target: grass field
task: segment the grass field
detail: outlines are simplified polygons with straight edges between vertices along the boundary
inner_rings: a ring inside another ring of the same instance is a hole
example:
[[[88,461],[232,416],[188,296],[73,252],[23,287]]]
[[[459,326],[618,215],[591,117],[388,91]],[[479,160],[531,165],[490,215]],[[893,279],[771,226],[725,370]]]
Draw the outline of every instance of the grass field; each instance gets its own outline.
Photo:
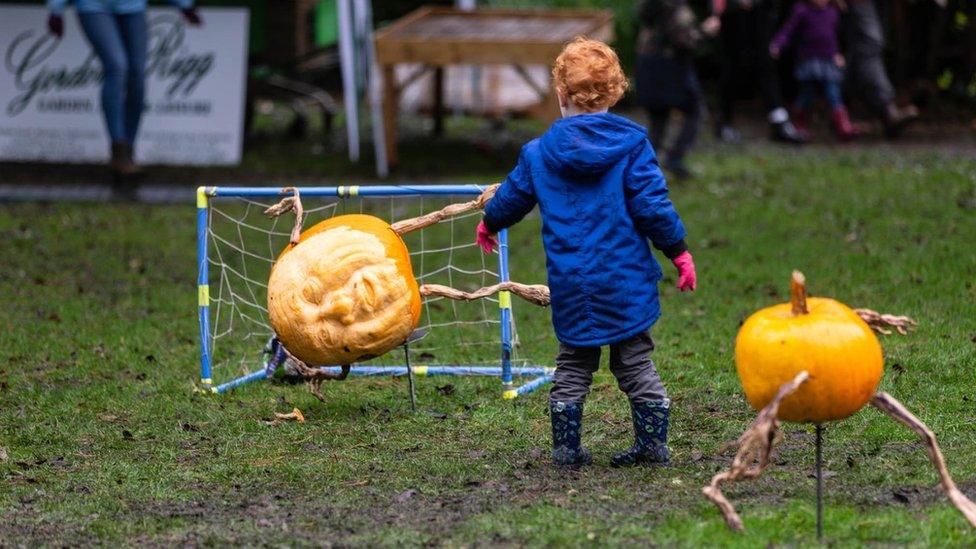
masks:
[[[500,400],[497,379],[431,378],[419,382],[420,412],[411,414],[404,379],[354,380],[325,386],[329,401],[322,405],[301,386],[258,384],[222,397],[195,394],[197,342],[193,206],[59,205],[1,205],[0,334],[0,546],[102,544],[495,545],[815,545],[812,428],[789,424],[768,475],[726,490],[743,514],[747,532],[732,535],[699,490],[732,456],[725,447],[754,417],[740,391],[733,364],[733,340],[740,321],[757,308],[786,299],[790,269],[804,270],[812,293],[919,319],[916,334],[883,338],[887,368],[880,388],[898,397],[937,432],[955,479],[972,498],[976,495],[976,163],[972,157],[903,150],[812,147],[801,152],[761,147],[702,155],[700,180],[672,186],[672,196],[684,217],[699,270],[699,290],[692,295],[677,294],[670,265],[661,291],[665,314],[655,329],[656,361],[673,399],[673,468],[613,470],[607,465],[610,453],[630,443],[627,403],[604,368],[598,376],[586,408],[585,441],[594,452],[595,465],[575,473],[550,468],[545,390],[513,402]],[[976,534],[942,497],[921,446],[910,432],[870,408],[826,431],[827,541],[835,545],[974,546]],[[513,231],[513,276],[526,283],[545,280],[536,219],[529,219]],[[543,315],[520,326],[536,335],[530,353],[546,357],[556,350]],[[309,421],[270,426],[261,421],[297,405]],[[465,180],[487,182],[504,175],[503,161],[496,172],[468,173]]]

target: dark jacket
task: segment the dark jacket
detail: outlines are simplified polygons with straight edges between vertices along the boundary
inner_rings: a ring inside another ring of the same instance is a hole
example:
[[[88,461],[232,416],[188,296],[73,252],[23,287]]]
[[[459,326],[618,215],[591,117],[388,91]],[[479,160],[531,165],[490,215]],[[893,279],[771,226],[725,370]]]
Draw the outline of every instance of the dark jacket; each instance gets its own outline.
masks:
[[[674,108],[687,109],[700,100],[700,87],[694,65],[694,51],[702,37],[695,16],[684,0],[646,0],[641,6],[639,17],[643,26],[638,37],[636,75],[637,100],[643,107],[655,110]]]
[[[484,222],[493,233],[517,223],[538,203],[542,219],[542,237],[546,254],[553,323],[559,341],[573,346],[588,347],[617,343],[648,329],[660,315],[657,284],[663,274],[649,247],[648,239],[671,258],[685,250],[685,229],[669,198],[665,180],[643,127],[620,116],[606,113],[575,115],[555,122],[543,136],[524,145],[518,164],[485,208]]]

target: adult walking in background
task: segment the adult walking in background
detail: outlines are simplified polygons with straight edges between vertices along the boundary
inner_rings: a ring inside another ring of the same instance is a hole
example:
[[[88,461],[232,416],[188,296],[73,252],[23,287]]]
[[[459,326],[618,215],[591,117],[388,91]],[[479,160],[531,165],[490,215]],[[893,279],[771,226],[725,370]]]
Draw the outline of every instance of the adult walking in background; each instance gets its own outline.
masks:
[[[79,21],[85,35],[101,63],[104,72],[101,94],[101,105],[111,142],[111,167],[118,176],[130,176],[138,171],[133,159],[133,148],[144,108],[145,75],[148,35],[146,12],[147,0],[74,0]],[[46,0],[50,13],[48,24],[50,32],[60,38],[64,33],[63,12],[69,0]],[[193,5],[193,0],[172,0],[190,24],[199,25],[201,20]],[[135,191],[131,186],[121,188],[117,185],[117,191]]]
[[[895,91],[889,79],[883,60],[885,45],[882,23],[874,0],[847,0],[843,28],[847,51],[848,69],[847,84],[864,99],[872,111],[883,123],[886,135],[890,138],[896,138],[909,123],[918,117],[918,109],[912,103],[900,108],[895,101]],[[934,0],[941,7],[946,7],[946,0]],[[840,6],[845,7],[843,1]]]
[[[722,64],[719,95],[719,107],[716,122],[716,136],[727,142],[737,142],[742,138],[733,125],[734,105],[743,82],[757,82],[760,89],[770,129],[770,135],[773,140],[787,143],[800,144],[806,141],[805,136],[796,130],[790,119],[788,111],[784,108],[775,64],[770,58],[767,51],[777,23],[773,0],[712,0],[712,14],[704,23],[704,30],[709,31],[720,30]]]
[[[685,0],[645,0],[640,7],[639,14],[642,26],[638,39],[636,81],[638,101],[648,112],[650,120],[649,140],[657,150],[665,150],[666,129],[672,109],[683,113],[683,122],[679,133],[667,151],[663,166],[679,179],[688,178],[693,174],[685,162],[685,156],[695,142],[703,108],[703,95],[694,64],[694,51],[703,33]]]

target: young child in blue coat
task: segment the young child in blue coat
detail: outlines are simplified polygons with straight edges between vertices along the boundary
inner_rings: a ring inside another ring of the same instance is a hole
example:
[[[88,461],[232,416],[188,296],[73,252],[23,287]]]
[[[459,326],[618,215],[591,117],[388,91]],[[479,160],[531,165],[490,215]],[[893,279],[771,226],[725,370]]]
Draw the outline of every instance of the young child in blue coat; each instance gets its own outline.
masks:
[[[654,347],[649,330],[660,314],[657,284],[663,274],[650,249],[648,240],[678,267],[680,290],[694,290],[696,283],[694,263],[684,241],[686,231],[668,195],[667,185],[643,126],[606,111],[621,98],[628,84],[613,50],[601,42],[579,38],[565,47],[553,67],[553,78],[563,116],[543,136],[524,145],[518,163],[486,207],[476,240],[488,253],[497,245],[493,234],[518,222],[538,204],[540,208],[554,328],[560,343],[550,407],[553,436],[553,463],[558,466],[580,466],[591,462],[591,455],[580,442],[583,407],[603,346],[610,346],[610,367],[620,387],[630,399],[636,442],[627,450],[612,457],[612,465],[667,464],[671,455],[667,443],[670,399],[649,356]]]

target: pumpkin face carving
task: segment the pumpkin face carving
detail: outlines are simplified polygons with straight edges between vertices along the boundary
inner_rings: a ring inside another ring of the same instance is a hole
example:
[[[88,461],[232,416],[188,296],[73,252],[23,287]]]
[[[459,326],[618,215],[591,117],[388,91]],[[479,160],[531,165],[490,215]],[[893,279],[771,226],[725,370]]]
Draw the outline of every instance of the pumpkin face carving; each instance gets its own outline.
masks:
[[[273,266],[268,285],[268,310],[271,324],[281,342],[297,358],[310,365],[344,365],[381,355],[403,343],[418,324],[422,307],[419,289],[413,274],[408,250],[401,237],[384,220],[368,215],[342,215],[323,221],[303,232],[298,243],[285,248]]]
[[[819,422],[843,419],[862,408],[876,392],[883,371],[883,358],[880,344],[871,329],[854,310],[830,298],[806,298],[801,281],[799,290],[794,286],[794,302],[777,305],[760,310],[748,318],[738,333],[735,350],[736,366],[748,401],[754,409],[760,410],[773,399],[780,387],[805,370],[810,374],[810,379],[782,401],[778,416],[786,421]]]

